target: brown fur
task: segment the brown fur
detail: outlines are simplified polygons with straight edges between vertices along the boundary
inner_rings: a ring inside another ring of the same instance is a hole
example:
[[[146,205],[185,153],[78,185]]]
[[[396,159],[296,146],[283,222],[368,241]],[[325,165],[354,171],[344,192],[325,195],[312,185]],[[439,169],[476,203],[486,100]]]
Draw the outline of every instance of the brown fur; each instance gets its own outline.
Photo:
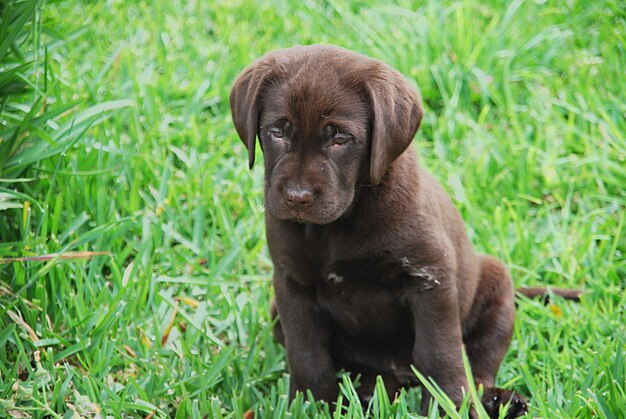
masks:
[[[527,411],[523,399],[512,392],[493,388],[497,371],[511,339],[515,314],[513,285],[506,267],[498,259],[474,253],[459,213],[436,180],[419,166],[411,143],[423,115],[420,96],[401,74],[379,61],[336,47],[319,45],[274,51],[254,62],[239,75],[229,97],[235,126],[248,151],[250,167],[255,161],[255,142],[258,135],[265,158],[265,194],[267,239],[274,266],[275,307],[271,310],[280,318],[274,333],[285,346],[291,381],[290,394],[309,389],[316,398],[334,402],[338,391],[336,372],[342,369],[362,375],[359,395],[366,401],[372,393],[376,375],[382,375],[391,397],[401,386],[418,384],[410,365],[434,379],[456,404],[460,404],[467,385],[461,351],[465,344],[475,381],[487,388],[484,405],[495,416],[500,405],[512,398],[511,418]],[[429,396],[424,397],[423,411],[427,409]]]

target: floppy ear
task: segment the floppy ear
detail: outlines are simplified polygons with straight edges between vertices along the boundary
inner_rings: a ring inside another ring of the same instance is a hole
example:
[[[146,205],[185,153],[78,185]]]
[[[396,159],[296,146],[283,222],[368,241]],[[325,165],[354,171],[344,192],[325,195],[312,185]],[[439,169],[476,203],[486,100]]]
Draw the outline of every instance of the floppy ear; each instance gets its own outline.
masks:
[[[419,94],[401,74],[392,69],[382,67],[375,76],[366,81],[373,114],[373,123],[371,136],[370,179],[371,184],[378,184],[393,161],[410,145],[423,117],[423,111]]]
[[[248,149],[249,164],[249,168],[252,168],[255,160],[255,147],[259,120],[259,105],[262,87],[272,73],[271,67],[262,61],[256,61],[239,74],[232,88],[229,99],[233,121],[238,134],[241,140]]]

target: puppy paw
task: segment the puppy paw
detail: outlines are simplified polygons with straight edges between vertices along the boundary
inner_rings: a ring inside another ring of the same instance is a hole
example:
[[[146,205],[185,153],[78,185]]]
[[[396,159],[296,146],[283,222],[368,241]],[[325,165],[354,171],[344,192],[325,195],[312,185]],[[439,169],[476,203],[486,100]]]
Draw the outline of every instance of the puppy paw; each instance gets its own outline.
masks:
[[[484,391],[482,399],[482,403],[490,418],[498,418],[499,416],[500,406],[503,406],[510,402],[508,410],[505,416],[507,419],[520,417],[526,415],[528,411],[528,405],[524,398],[518,394],[512,391],[496,388],[489,388]]]

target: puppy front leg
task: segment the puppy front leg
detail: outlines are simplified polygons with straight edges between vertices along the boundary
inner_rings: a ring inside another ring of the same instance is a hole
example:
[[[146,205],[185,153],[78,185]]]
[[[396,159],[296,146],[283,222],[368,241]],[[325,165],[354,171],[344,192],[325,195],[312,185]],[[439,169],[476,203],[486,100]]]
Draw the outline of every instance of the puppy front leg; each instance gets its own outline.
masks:
[[[290,395],[291,400],[297,391],[305,392],[308,388],[315,398],[331,403],[337,399],[338,389],[335,371],[329,348],[330,329],[327,321],[317,304],[314,288],[304,287],[287,277],[282,278],[275,276],[274,279],[276,307],[284,335],[288,366],[291,378]]]
[[[426,377],[431,377],[458,407],[463,399],[463,390],[468,391],[468,385],[462,361],[462,332],[457,299],[455,290],[443,287],[424,292],[414,292],[409,298],[409,305],[411,312],[415,337],[412,352],[412,360],[417,370]],[[426,413],[431,395],[425,392],[422,401],[422,414]]]

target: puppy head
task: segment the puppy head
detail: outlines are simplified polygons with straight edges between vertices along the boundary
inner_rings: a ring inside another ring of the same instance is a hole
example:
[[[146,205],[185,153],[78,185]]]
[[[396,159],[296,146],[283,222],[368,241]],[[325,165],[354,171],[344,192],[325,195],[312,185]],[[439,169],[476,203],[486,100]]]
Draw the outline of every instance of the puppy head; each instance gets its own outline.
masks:
[[[380,182],[390,165],[409,145],[419,126],[423,113],[418,93],[400,74],[381,62],[337,47],[317,45],[274,51],[256,61],[241,73],[235,83],[230,96],[231,111],[238,134],[248,149],[249,165],[253,166],[255,155],[255,143],[258,135],[265,157],[266,203],[271,214],[280,219],[325,224],[335,221],[351,207],[357,189],[363,184]]]

